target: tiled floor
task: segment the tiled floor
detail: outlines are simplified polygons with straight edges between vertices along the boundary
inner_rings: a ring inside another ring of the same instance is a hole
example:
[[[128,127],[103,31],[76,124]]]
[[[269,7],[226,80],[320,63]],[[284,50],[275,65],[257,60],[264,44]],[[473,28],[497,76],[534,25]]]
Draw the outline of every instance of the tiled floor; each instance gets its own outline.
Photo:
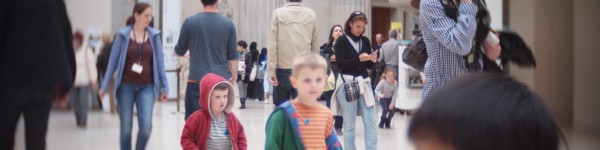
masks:
[[[51,113],[47,138],[47,146],[49,150],[78,150],[82,149],[89,150],[114,150],[119,149],[119,122],[118,115],[96,111],[89,114],[88,123],[88,127],[85,129],[76,128],[74,112],[61,112],[56,110]],[[179,142],[180,137],[184,124],[184,113],[176,113],[176,102],[170,102],[164,103],[158,102],[155,105],[154,123],[151,137],[147,147],[150,150],[174,150],[181,149]],[[248,108],[244,110],[237,110],[238,103],[233,112],[238,116],[244,126],[248,140],[249,150],[257,150],[264,149],[265,137],[265,123],[270,113],[274,107],[272,104],[266,105],[262,102],[247,101]],[[378,129],[378,149],[385,150],[412,150],[412,147],[406,138],[406,131],[409,118],[398,114],[394,118],[391,129]],[[24,136],[23,121],[21,120],[17,131],[16,140],[16,150],[24,149]],[[362,126],[362,122],[359,118],[357,121],[357,149],[364,149],[364,131]],[[133,142],[135,142],[137,131],[137,123],[134,117],[133,138]]]

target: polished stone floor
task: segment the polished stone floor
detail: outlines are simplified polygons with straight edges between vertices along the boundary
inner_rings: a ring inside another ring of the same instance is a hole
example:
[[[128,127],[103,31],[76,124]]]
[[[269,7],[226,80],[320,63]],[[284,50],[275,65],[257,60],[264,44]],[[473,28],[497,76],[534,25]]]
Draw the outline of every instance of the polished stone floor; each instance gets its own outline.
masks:
[[[74,114],[72,111],[65,111],[53,110],[50,116],[49,127],[47,138],[47,148],[50,150],[119,150],[119,120],[117,115],[99,111],[93,111],[89,113],[88,124],[87,128],[83,129],[76,126]],[[179,142],[180,137],[184,124],[183,104],[181,112],[177,112],[177,104],[174,102],[157,102],[155,105],[153,131],[147,147],[148,150],[176,150],[181,149]],[[236,109],[240,102],[236,102],[236,106],[233,111],[239,118],[244,126],[248,140],[248,150],[259,150],[264,149],[265,137],[264,130],[266,121],[270,113],[275,107],[271,104],[265,104],[264,102],[252,101],[247,101],[248,108],[243,110]],[[406,133],[410,117],[395,114],[391,129],[378,129],[378,149],[383,150],[413,150],[414,148],[409,142],[406,137]],[[563,125],[563,131],[565,134],[566,140],[571,150],[596,150],[600,149],[600,136],[586,131],[572,130]],[[357,149],[364,150],[364,132],[361,119],[358,118],[356,131]],[[21,119],[17,130],[16,137],[15,149],[20,150],[24,149],[24,138],[23,119]],[[137,131],[137,121],[134,117],[133,138],[135,142]],[[376,112],[380,113],[379,105]],[[342,144],[344,139],[340,137]]]
[[[119,149],[119,120],[118,115],[114,115],[105,112],[95,111],[89,113],[88,124],[87,128],[83,129],[77,127],[75,121],[74,113],[71,111],[64,112],[57,110],[53,110],[50,117],[47,139],[47,146],[49,150],[78,150],[82,149],[91,150],[114,150]],[[152,134],[148,144],[147,149],[152,150],[174,150],[181,149],[179,142],[180,137],[184,124],[184,114],[176,112],[176,102],[156,102],[155,108]],[[238,116],[244,126],[248,140],[248,150],[257,150],[264,149],[265,137],[265,124],[270,112],[274,109],[274,105],[251,100],[247,102],[248,108],[243,110],[237,109],[237,103],[233,112]],[[406,130],[410,118],[397,114],[394,118],[391,129],[378,129],[378,149],[387,150],[397,149],[408,150],[414,149],[408,141],[406,137]],[[357,121],[356,141],[357,140],[357,149],[364,149],[364,131],[360,117]],[[16,150],[24,149],[24,135],[23,122],[21,118],[16,137]],[[134,117],[133,140],[135,142],[137,131],[137,122]]]

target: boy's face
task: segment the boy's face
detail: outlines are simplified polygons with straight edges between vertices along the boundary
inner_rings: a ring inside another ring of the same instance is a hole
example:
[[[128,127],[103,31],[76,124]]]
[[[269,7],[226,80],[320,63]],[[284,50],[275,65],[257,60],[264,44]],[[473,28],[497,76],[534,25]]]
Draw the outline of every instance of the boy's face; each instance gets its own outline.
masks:
[[[243,52],[244,51],[243,47],[238,45],[237,48],[238,52]]]
[[[298,75],[290,77],[291,83],[293,87],[297,89],[298,93],[298,97],[301,99],[305,99],[316,100],[323,92],[326,82],[326,69],[322,67],[315,68],[309,67],[300,67]]]
[[[224,110],[227,104],[228,100],[228,90],[220,90],[216,89],[212,91],[211,96],[210,103],[211,111],[214,112],[220,112]]]

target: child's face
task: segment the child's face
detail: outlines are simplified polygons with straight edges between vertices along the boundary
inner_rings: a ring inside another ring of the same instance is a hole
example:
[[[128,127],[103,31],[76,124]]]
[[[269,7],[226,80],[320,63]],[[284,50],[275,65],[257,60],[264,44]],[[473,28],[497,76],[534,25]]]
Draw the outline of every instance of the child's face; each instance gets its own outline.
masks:
[[[395,73],[390,71],[386,73],[385,78],[386,81],[392,83],[395,81]]]
[[[212,91],[211,96],[210,106],[212,112],[220,112],[224,110],[227,104],[228,100],[228,90],[218,90],[216,89]]]
[[[298,96],[300,99],[315,100],[321,95],[324,89],[326,82],[326,69],[324,68],[301,67],[297,76],[290,77],[291,82],[294,88],[296,88],[298,92]]]
[[[237,48],[238,52],[243,52],[245,50],[240,46],[238,44]]]

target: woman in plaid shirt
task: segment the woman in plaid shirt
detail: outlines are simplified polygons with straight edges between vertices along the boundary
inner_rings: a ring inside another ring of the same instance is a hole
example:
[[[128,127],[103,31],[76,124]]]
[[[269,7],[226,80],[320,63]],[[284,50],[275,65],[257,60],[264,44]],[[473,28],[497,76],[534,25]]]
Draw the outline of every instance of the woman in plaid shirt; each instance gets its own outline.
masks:
[[[479,8],[470,0],[460,0],[459,10],[459,14],[456,21],[446,15],[442,4],[440,0],[422,0],[420,7],[420,18],[422,26],[423,38],[427,48],[428,59],[425,65],[425,73],[427,80],[423,92],[423,99],[426,100],[428,96],[434,92],[448,81],[467,73],[467,69],[464,61],[463,56],[468,55],[472,47],[473,41],[477,27],[476,16]]]

